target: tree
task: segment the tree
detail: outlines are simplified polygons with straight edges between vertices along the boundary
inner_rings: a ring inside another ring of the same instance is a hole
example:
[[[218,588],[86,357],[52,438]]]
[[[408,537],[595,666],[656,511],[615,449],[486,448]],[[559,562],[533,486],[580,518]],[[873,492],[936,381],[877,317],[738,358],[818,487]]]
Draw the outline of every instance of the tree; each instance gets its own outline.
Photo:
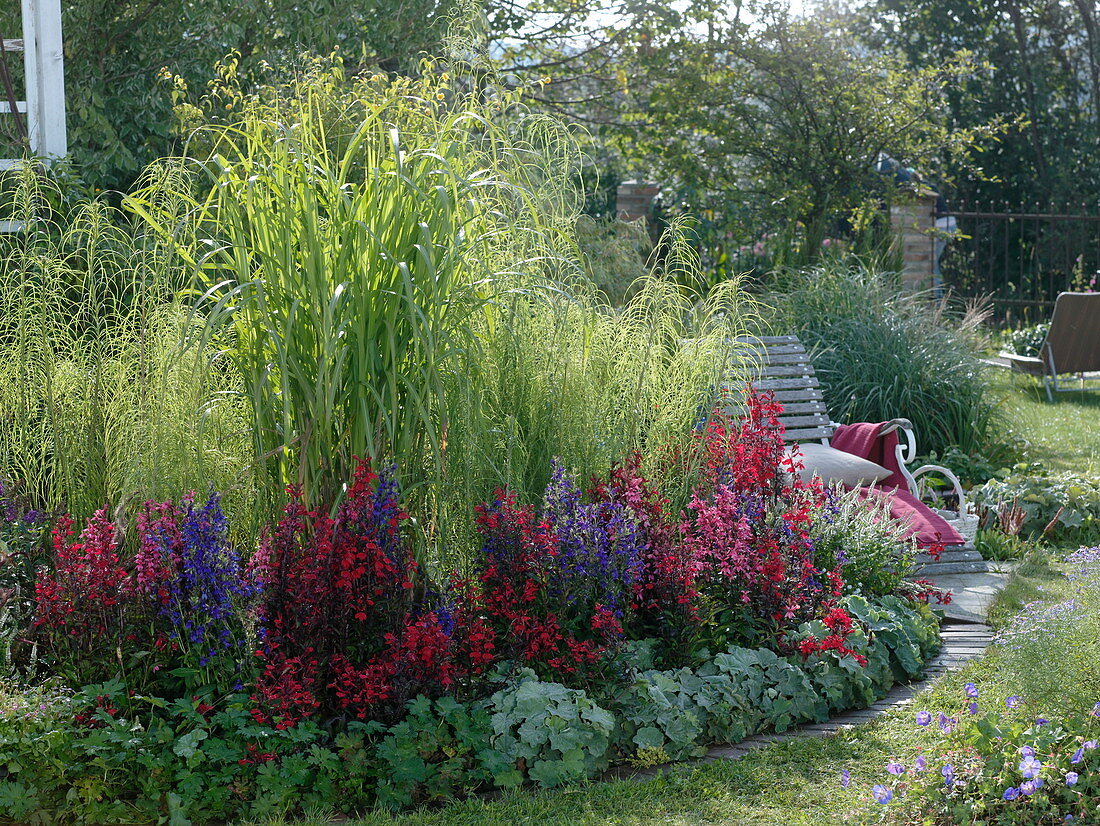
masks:
[[[998,117],[958,129],[947,118],[948,91],[979,68],[965,53],[951,56],[936,67],[913,69],[893,56],[869,53],[843,28],[813,19],[794,19],[780,12],[750,24],[733,19],[702,34],[684,30],[638,54],[646,74],[631,87],[620,143],[664,183],[689,191],[689,205],[694,211],[717,215],[736,236],[737,216],[750,207],[754,222],[802,226],[802,249],[815,255],[826,232],[852,219],[856,212],[888,194],[887,181],[873,169],[883,153],[935,176],[947,159],[962,163],[980,140],[995,135],[1002,125]]]
[[[871,0],[848,9],[849,17],[870,49],[896,51],[913,67],[935,66],[960,49],[967,49],[994,68],[974,75],[947,94],[951,119],[965,127],[993,118],[1023,114],[1026,119],[983,158],[985,176],[959,182],[959,193],[964,197],[1032,205],[1096,203],[1096,193],[1100,191],[1100,7],[1092,0]]]
[[[303,50],[325,55],[338,47],[349,61],[395,71],[413,66],[422,51],[437,51],[458,0],[151,0],[70,0],[62,3],[70,154],[90,186],[127,189],[145,164],[169,151],[173,141],[170,92],[158,79],[163,67],[200,90],[214,75],[215,64],[233,52],[239,55],[240,71],[246,78],[265,64],[291,64]],[[8,3],[0,18],[0,29],[9,37],[20,28],[18,3]]]

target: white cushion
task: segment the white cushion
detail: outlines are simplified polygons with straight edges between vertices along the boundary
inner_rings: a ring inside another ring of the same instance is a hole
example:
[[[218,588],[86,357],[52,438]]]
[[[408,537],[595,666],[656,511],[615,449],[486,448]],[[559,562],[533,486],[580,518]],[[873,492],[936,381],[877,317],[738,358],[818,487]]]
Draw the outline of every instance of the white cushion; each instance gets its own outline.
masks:
[[[891,471],[875,463],[837,449],[818,443],[805,443],[796,446],[802,454],[795,461],[801,461],[804,467],[798,474],[804,482],[816,476],[826,484],[840,483],[848,487],[854,487],[873,484],[886,478],[891,475]],[[791,451],[789,446],[786,451],[789,456]]]

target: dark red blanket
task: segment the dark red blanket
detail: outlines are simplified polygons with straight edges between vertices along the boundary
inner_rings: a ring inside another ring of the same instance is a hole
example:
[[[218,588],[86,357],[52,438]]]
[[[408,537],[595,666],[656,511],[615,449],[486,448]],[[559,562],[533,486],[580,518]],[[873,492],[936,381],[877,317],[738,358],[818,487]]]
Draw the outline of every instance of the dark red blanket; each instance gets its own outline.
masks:
[[[966,544],[964,538],[941,517],[909,491],[907,481],[901,472],[896,450],[899,441],[897,429],[884,434],[880,433],[885,423],[860,423],[838,426],[830,442],[833,447],[876,463],[891,471],[891,475],[874,486],[860,488],[863,498],[889,498],[891,516],[908,525],[907,536],[915,536],[919,547],[925,547],[937,544],[946,546]]]

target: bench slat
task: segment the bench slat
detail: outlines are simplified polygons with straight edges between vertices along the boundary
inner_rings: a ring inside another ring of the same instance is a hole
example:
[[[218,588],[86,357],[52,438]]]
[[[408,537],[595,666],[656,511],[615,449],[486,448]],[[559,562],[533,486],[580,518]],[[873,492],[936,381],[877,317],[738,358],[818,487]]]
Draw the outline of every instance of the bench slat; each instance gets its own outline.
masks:
[[[762,375],[766,377],[801,376],[809,376],[813,374],[813,369],[807,365],[769,365],[763,368]]]
[[[796,353],[774,354],[770,352],[766,354],[765,364],[793,364],[802,365],[806,367],[809,372],[813,369],[811,363],[804,353]]]
[[[815,388],[820,386],[818,380],[812,376],[803,376],[796,378],[766,378],[753,382],[754,387],[759,390],[798,390],[804,388]]]
[[[786,407],[788,403],[808,402],[817,401],[822,404],[824,410],[823,396],[823,392],[819,389],[807,387],[791,390],[779,390],[773,391],[775,400],[781,402]]]
[[[788,403],[783,401],[784,415],[788,415],[814,413],[820,413],[827,416],[827,410],[822,401],[803,401],[799,400]]]
[[[778,421],[787,429],[820,426],[827,426],[831,423],[828,416],[820,413],[815,415],[793,416],[781,415],[777,417]]]
[[[833,434],[834,428],[830,427],[816,427],[803,429],[789,430],[784,435],[784,441],[818,440],[824,438],[830,438]]]

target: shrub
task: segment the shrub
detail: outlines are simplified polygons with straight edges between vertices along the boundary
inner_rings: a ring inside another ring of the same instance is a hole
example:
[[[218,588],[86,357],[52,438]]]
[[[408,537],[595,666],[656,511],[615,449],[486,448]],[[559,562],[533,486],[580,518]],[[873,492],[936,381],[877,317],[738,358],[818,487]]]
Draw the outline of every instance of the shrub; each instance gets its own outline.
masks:
[[[797,333],[810,351],[831,415],[840,422],[880,422],[903,416],[913,422],[922,450],[942,454],[953,445],[968,453],[989,452],[1003,427],[1002,415],[979,360],[983,313],[971,307],[961,317],[950,310],[945,302],[933,302],[925,295],[902,296],[893,277],[844,262],[826,263],[816,269],[787,273],[779,282],[773,326]]]
[[[838,571],[840,557],[826,559],[816,553],[812,538],[814,514],[823,510],[825,495],[819,481],[803,482],[794,474],[782,470],[794,470],[790,460],[783,460],[783,430],[776,417],[781,408],[768,394],[749,396],[749,411],[737,428],[720,420],[709,423],[701,436],[707,461],[703,483],[696,491],[681,524],[685,548],[693,562],[705,612],[702,639],[720,650],[730,644],[780,644],[785,627],[818,617],[844,590]]]
[[[380,771],[376,793],[378,804],[390,809],[454,799],[492,782],[494,771],[503,771],[498,753],[489,747],[492,728],[489,714],[482,705],[462,705],[449,696],[432,701],[422,696],[410,701],[405,719],[390,729],[377,745],[377,758]]]
[[[259,652],[261,672],[257,685],[257,719],[285,729],[316,713],[325,718],[345,713],[362,720],[393,717],[417,693],[435,697],[447,691],[461,692],[464,681],[479,675],[492,658],[493,640],[483,623],[462,611],[433,610],[413,588],[419,572],[401,527],[408,518],[400,506],[393,470],[377,474],[363,461],[334,516],[307,511],[296,489],[280,523],[266,536],[255,563],[265,587],[259,620],[263,644]]]
[[[819,564],[828,566],[839,560],[839,571],[844,583],[845,593],[884,596],[898,593],[907,579],[915,551],[913,544],[904,539],[905,527],[890,517],[888,503],[877,500],[862,498],[856,490],[846,491],[838,487],[827,492],[823,505],[815,512],[810,532]]]

